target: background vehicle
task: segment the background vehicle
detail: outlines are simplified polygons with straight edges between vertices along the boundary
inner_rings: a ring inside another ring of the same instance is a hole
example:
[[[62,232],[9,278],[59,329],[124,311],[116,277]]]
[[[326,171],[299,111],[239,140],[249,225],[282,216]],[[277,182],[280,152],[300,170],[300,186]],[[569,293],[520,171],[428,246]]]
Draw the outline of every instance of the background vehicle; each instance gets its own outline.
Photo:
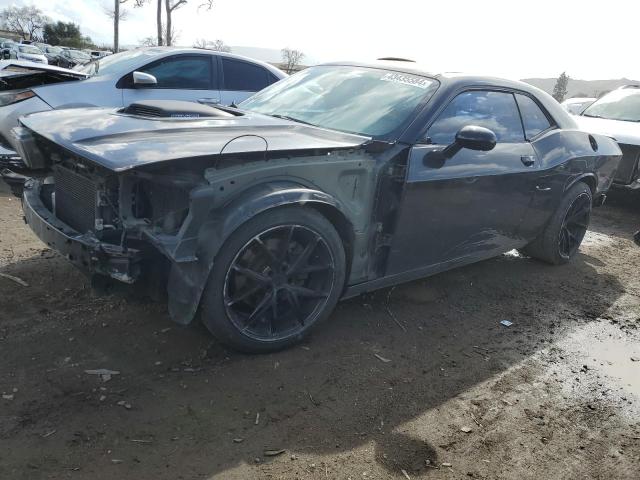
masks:
[[[27,44],[14,44],[11,48],[10,53],[10,57],[18,60],[39,63],[47,64],[49,62],[40,49],[33,45]]]
[[[57,59],[58,55],[64,50],[60,47],[58,46],[45,46],[43,50],[42,49],[43,53],[47,59],[49,64],[56,65],[57,63]]]
[[[85,52],[78,50],[67,49],[61,51],[56,58],[55,64],[63,68],[67,68],[71,69],[78,65],[82,65],[91,61],[90,55]]]
[[[15,145],[10,130],[17,126],[19,117],[28,113],[54,109],[99,106],[124,106],[138,100],[151,99],[168,99],[196,101],[208,104],[225,104],[238,103],[254,93],[286,76],[283,72],[267,64],[236,55],[198,49],[163,47],[155,47],[133,50],[105,57],[64,75],[52,67],[46,81],[41,78],[42,70],[36,69],[37,74],[28,81],[23,78],[8,81],[0,89],[0,147],[15,155]]]
[[[577,115],[581,113],[585,109],[594,102],[596,101],[596,98],[590,97],[575,97],[563,101],[561,104],[565,110],[569,113]]]
[[[640,151],[640,85],[628,85],[619,88],[603,96],[583,111],[581,115],[576,118],[581,128],[587,131],[610,136],[616,139],[623,153],[623,157],[615,175],[614,186],[632,189],[640,189],[640,173],[639,169]]]
[[[8,59],[12,58],[12,50],[16,44],[16,42],[9,40],[5,41],[3,41],[0,45],[1,55],[2,59]]]
[[[88,52],[92,59],[99,59],[112,54],[114,53],[110,51],[94,50],[89,50]]]
[[[303,337],[313,325],[329,315],[338,300],[485,259],[515,248],[551,264],[565,264],[575,255],[588,226],[592,205],[599,205],[609,187],[621,153],[614,139],[577,130],[574,120],[549,95],[523,83],[484,77],[431,75],[408,63],[388,65],[333,64],[309,68],[260,92],[235,108],[206,106],[189,102],[141,101],[119,109],[62,110],[26,116],[21,121],[19,149],[28,165],[49,168],[54,172],[46,184],[30,179],[25,185],[23,200],[26,221],[37,235],[84,270],[132,283],[150,273],[156,279],[166,272],[169,310],[175,321],[186,325],[200,312],[202,321],[220,340],[245,351],[268,351],[288,346]]]

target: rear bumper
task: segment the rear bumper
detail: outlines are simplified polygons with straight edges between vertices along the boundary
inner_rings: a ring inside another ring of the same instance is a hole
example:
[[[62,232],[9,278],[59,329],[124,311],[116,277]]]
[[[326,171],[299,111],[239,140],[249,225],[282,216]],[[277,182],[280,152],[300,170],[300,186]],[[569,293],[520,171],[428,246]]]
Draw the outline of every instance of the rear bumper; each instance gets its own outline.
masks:
[[[40,197],[41,183],[34,179],[28,179],[24,185],[22,200],[25,221],[40,240],[63,255],[72,263],[87,274],[95,273],[105,275],[126,283],[134,283],[140,275],[140,263],[142,256],[139,250],[132,249],[102,242],[91,233],[80,234],[62,222],[45,206]]]

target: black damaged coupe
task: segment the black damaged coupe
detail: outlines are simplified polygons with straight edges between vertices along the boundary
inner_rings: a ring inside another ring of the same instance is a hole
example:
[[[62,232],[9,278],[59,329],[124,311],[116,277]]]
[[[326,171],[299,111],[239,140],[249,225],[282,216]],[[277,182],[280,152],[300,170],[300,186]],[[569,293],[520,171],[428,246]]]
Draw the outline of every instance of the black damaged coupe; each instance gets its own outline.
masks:
[[[592,207],[601,204],[613,178],[622,153],[613,139],[580,131],[572,119],[548,94],[523,83],[479,76],[429,74],[410,62],[376,64],[330,64],[310,68],[281,81],[235,107],[216,107],[184,102],[148,101],[135,103],[123,109],[94,109],[54,111],[27,116],[13,133],[20,142],[20,154],[31,168],[49,170],[46,180],[25,179],[5,170],[3,177],[15,185],[24,182],[22,196],[26,222],[42,240],[85,271],[130,283],[160,284],[167,292],[170,316],[181,325],[200,319],[219,340],[244,351],[265,352],[292,345],[329,314],[339,300],[496,256],[512,249],[554,265],[566,263],[575,255],[587,229]]]

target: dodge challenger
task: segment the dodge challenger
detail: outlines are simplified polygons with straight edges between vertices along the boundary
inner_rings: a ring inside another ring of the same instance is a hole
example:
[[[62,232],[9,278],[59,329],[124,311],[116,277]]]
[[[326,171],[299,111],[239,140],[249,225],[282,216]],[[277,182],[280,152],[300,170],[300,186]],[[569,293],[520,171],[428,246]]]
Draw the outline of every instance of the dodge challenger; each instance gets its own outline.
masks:
[[[268,352],[294,344],[331,313],[338,300],[419,278],[519,249],[523,254],[553,264],[564,264],[575,256],[588,226],[592,207],[602,204],[622,154],[612,138],[580,131],[570,116],[550,96],[524,83],[480,76],[429,74],[412,62],[329,64],[309,68],[264,90],[234,108],[173,101],[139,101],[122,108],[53,111],[25,116],[13,132],[22,158],[33,168],[47,167],[51,174],[44,179],[22,178],[5,170],[3,177],[21,191],[25,220],[38,237],[86,272],[130,283],[160,284],[166,292],[170,316],[181,325],[199,319],[221,341],[243,351]]]

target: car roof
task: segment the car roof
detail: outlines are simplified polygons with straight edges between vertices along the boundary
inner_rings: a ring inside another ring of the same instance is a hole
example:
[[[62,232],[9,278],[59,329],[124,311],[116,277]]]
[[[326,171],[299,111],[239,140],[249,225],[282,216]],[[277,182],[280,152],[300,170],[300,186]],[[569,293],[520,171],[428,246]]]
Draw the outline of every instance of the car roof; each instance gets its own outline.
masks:
[[[359,62],[333,62],[322,64],[328,66],[351,66],[367,68],[375,68],[427,77],[437,80],[446,91],[454,92],[465,87],[483,87],[502,88],[522,91],[536,98],[555,120],[559,127],[569,129],[577,128],[577,124],[552,96],[540,89],[524,82],[485,75],[480,75],[457,72],[434,73],[423,64],[416,62],[401,59],[399,60],[381,60],[367,63]]]
[[[192,47],[179,47],[153,46],[151,47],[141,47],[135,50],[141,50],[151,54],[157,54],[158,56],[170,54],[185,53],[203,53],[242,60],[259,65],[268,70],[280,79],[287,76],[284,72],[274,66],[256,59],[232,53],[217,51],[209,49]]]

